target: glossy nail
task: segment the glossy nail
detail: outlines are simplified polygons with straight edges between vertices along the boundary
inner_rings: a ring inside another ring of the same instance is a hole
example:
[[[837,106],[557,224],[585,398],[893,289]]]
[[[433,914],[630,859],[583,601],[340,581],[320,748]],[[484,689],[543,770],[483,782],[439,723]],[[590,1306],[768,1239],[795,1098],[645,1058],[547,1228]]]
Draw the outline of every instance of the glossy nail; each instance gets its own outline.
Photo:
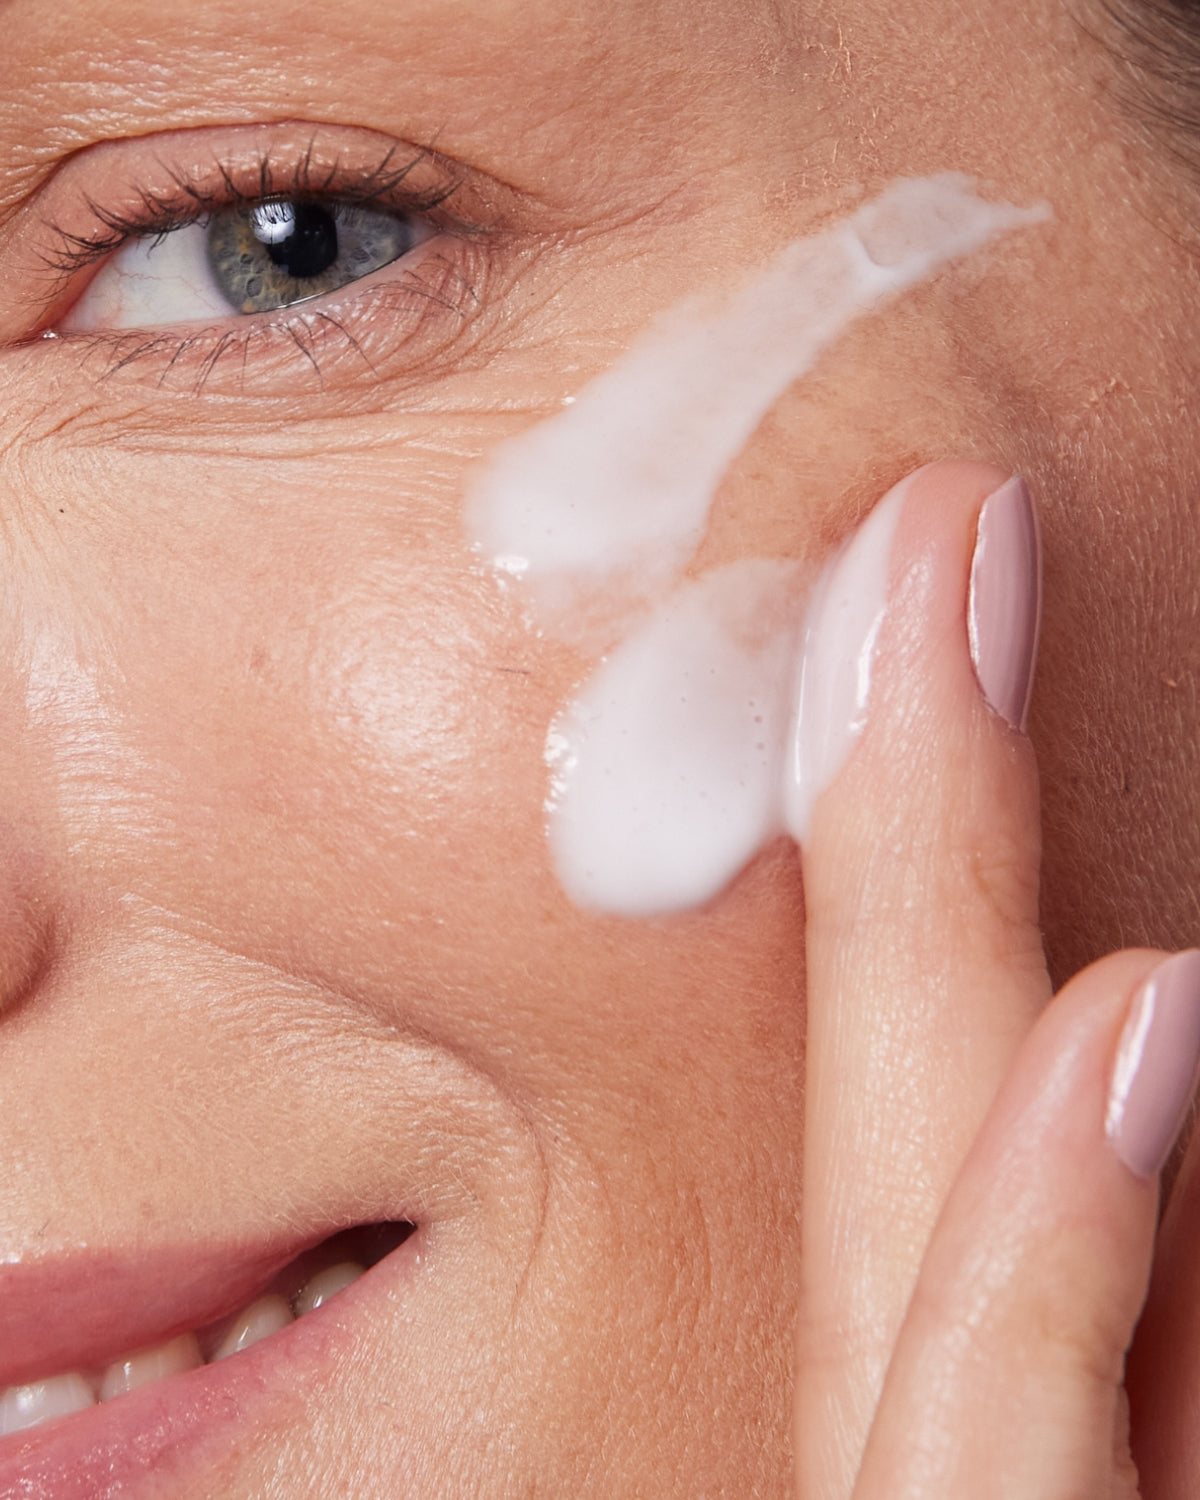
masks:
[[[1121,1160],[1140,1177],[1152,1178],[1162,1167],[1184,1123],[1200,1071],[1200,951],[1193,948],[1164,961],[1151,974],[1133,1001],[1119,1044],[1110,1087],[1105,1132]]]
[[[1036,511],[1024,480],[1014,476],[985,500],[979,516],[970,580],[968,622],[970,650],[980,688],[991,708],[1021,733],[1025,729],[1032,689],[1040,628],[1042,595],[1040,535]]]

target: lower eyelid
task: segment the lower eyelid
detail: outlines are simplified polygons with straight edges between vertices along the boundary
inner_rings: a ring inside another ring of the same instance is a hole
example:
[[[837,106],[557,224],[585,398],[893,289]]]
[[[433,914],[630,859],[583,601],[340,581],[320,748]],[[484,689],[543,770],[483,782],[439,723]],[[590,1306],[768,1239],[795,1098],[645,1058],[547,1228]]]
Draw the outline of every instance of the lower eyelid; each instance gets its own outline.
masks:
[[[431,229],[416,251],[337,291],[312,297],[267,314],[245,317],[225,303],[220,316],[167,327],[71,329],[60,319],[55,330],[67,336],[62,347],[81,351],[79,369],[87,378],[96,370],[103,381],[119,376],[159,391],[207,392],[269,398],[285,389],[291,414],[298,393],[319,393],[325,416],[340,392],[359,392],[365,380],[372,389],[415,381],[421,388],[451,370],[464,345],[479,337],[479,316],[493,299],[483,291],[493,260],[481,243]]]
[[[63,333],[123,330],[227,318],[235,313],[216,285],[207,259],[207,226],[196,222],[159,237],[146,236],[129,241],[111,256],[58,326]],[[181,288],[186,295],[187,307],[180,311]]]

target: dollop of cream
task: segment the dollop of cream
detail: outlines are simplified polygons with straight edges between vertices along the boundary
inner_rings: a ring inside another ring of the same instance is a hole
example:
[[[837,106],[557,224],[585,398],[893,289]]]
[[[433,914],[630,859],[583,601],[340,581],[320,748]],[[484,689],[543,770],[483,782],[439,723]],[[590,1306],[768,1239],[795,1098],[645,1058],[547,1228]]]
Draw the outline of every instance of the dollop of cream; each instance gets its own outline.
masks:
[[[638,917],[680,910],[711,900],[764,843],[784,830],[803,840],[814,799],[836,773],[861,729],[899,499],[830,570],[809,609],[806,581],[795,565],[754,558],[681,582],[703,538],[719,482],[772,405],[854,322],[1001,234],[1042,221],[1050,210],[985,200],[967,175],[948,173],[900,181],[830,228],[793,243],[743,286],[723,298],[690,299],[670,310],[620,359],[580,392],[570,406],[494,450],[467,497],[466,524],[471,541],[492,566],[527,590],[537,628],[565,633],[599,606],[622,637],[550,729],[549,841],[565,892],[580,906]]]
[[[765,841],[783,830],[785,764],[805,579],[795,564],[751,558],[714,570],[678,588],[602,662],[553,726],[546,746],[551,774],[550,839],[560,881],[573,902],[632,916],[698,905],[712,898]]]

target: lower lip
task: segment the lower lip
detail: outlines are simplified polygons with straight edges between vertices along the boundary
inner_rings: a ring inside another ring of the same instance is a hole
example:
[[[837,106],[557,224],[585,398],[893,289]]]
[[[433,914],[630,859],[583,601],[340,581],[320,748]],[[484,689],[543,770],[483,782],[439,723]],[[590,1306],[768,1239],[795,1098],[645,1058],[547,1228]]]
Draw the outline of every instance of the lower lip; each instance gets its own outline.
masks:
[[[319,1379],[327,1375],[345,1351],[359,1347],[373,1324],[372,1311],[412,1275],[420,1259],[422,1237],[418,1231],[331,1302],[239,1354],[0,1441],[0,1497],[4,1500],[132,1500],[169,1495],[173,1481],[194,1486],[199,1473],[217,1469],[245,1447],[254,1431],[308,1424],[307,1398]]]

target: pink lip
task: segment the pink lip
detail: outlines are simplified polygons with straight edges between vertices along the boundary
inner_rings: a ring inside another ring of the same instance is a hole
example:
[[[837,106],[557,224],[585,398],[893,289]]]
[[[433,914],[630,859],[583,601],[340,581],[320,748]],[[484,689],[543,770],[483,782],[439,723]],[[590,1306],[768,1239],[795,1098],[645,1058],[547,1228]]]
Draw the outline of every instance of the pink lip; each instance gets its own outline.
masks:
[[[280,1269],[315,1241],[311,1237],[302,1243],[160,1251],[144,1259],[132,1254],[82,1252],[42,1264],[0,1264],[0,1389],[73,1369],[86,1369],[210,1323],[248,1303]]]
[[[241,1354],[169,1379],[35,1429],[0,1440],[0,1498],[8,1500],[128,1500],[169,1493],[172,1478],[195,1485],[197,1477],[246,1446],[254,1431],[306,1420],[305,1400],[320,1376],[329,1371],[343,1349],[353,1350],[371,1324],[371,1308],[411,1274],[420,1253],[418,1232],[334,1300]],[[280,1265],[276,1257],[255,1262],[259,1274]],[[229,1261],[223,1261],[224,1285],[229,1286]]]

